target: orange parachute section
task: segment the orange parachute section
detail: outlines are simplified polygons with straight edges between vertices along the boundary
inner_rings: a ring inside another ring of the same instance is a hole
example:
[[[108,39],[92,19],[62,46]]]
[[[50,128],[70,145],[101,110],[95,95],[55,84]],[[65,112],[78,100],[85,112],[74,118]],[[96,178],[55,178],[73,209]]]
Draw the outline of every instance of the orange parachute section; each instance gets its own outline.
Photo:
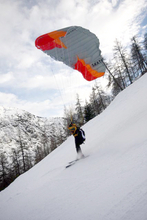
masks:
[[[97,37],[92,33],[88,30],[81,27],[76,26],[72,26],[70,27],[64,28],[60,30],[54,31],[47,34],[45,34],[37,38],[35,42],[35,46],[43,51],[54,59],[60,61],[61,61],[72,68],[81,72],[84,78],[89,81],[94,80],[99,77],[103,76],[105,72],[105,67],[102,59],[101,52],[99,48],[99,41]]]

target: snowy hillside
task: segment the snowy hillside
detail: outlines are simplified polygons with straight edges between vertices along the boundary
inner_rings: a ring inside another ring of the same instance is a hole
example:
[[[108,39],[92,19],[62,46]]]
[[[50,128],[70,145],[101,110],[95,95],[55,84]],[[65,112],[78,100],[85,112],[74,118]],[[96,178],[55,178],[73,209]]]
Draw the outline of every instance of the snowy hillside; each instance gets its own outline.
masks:
[[[69,137],[63,144],[43,160],[27,172],[15,180],[10,186],[0,193],[0,219],[3,220],[82,220],[147,220],[147,125],[147,101],[146,97],[147,91],[147,73],[137,81],[122,92],[121,92],[104,112],[86,124],[83,128],[85,130],[87,139],[86,144],[82,146],[83,153],[90,156],[77,162],[69,168],[65,169],[65,165],[76,157],[73,137]]]
[[[22,142],[24,142],[27,148],[32,147],[34,148],[42,145],[42,137],[45,133],[48,137],[51,132],[52,134],[52,126],[53,124],[56,128],[59,123],[62,127],[63,123],[63,119],[61,118],[46,118],[38,117],[26,111],[20,109],[10,108],[5,108],[0,106],[0,131],[1,129],[0,136],[0,152],[4,152],[5,151],[8,155],[10,150],[18,147],[19,143],[20,135],[21,137]],[[55,132],[58,130],[56,129],[57,130],[53,132]]]
[[[1,128],[0,137],[0,142],[1,144],[0,149],[0,153],[6,151],[8,155],[9,154],[12,148],[17,148],[17,145],[19,145],[20,134],[21,132],[21,137],[22,141],[26,143],[27,147],[28,148],[30,144],[30,138],[33,143],[33,145],[36,145],[36,142],[39,142],[40,137],[43,132],[42,128],[45,123],[45,119],[37,117],[25,111],[19,109],[9,108],[5,108],[0,106],[0,130]]]
[[[50,118],[50,119],[38,117],[23,110],[19,109],[9,108],[5,108],[0,106],[0,131],[1,129],[0,136],[0,152],[7,152],[8,155],[12,148],[17,148],[19,144],[20,137],[21,135],[21,139],[25,144],[28,149],[32,145],[35,149],[36,145],[41,146],[42,142],[42,137],[44,133],[49,134],[51,131],[51,125],[54,124],[56,125],[63,122],[61,118]]]
[[[38,117],[27,112],[23,110],[11,108],[5,108],[0,106],[0,191],[6,187],[17,177],[31,168],[31,167],[42,159],[58,146],[65,140],[63,118],[44,118]]]
[[[0,153],[5,151],[5,152],[9,153],[9,150],[10,152],[12,148],[17,148],[19,144],[20,137],[21,135],[21,139],[25,144],[28,149],[30,146],[34,148],[38,145],[39,146],[41,146],[42,142],[42,137],[44,133],[48,134],[51,133],[51,130],[53,123],[56,127],[58,123],[62,124],[64,119],[60,118],[51,118],[47,119],[47,118],[38,117],[26,111],[20,109],[10,108],[5,108],[0,106],[0,131],[1,129],[0,136]]]

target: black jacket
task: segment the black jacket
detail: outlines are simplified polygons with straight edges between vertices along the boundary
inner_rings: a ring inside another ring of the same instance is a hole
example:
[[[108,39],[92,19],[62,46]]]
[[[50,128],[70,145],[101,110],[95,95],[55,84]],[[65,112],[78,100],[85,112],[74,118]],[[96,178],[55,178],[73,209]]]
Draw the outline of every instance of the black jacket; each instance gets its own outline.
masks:
[[[77,129],[74,135],[75,139],[75,142],[76,146],[81,145],[85,140],[85,133],[82,129],[78,128]]]

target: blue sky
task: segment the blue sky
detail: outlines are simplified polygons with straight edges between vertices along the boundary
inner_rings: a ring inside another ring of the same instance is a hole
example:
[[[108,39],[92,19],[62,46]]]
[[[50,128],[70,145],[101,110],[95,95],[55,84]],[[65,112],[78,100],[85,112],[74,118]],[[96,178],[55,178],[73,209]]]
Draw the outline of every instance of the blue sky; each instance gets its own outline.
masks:
[[[132,36],[137,35],[141,38],[147,31],[147,0],[101,0],[69,0],[25,0],[0,0],[0,76],[0,106],[18,108],[26,110],[36,115],[45,117],[62,116],[63,114],[64,104],[68,107],[72,105],[75,101],[77,92],[84,104],[85,99],[88,99],[94,82],[88,82],[84,80],[81,74],[59,62],[53,60],[41,51],[36,48],[34,43],[36,38],[41,35],[55,30],[74,25],[81,26],[88,29],[92,32],[96,34],[100,41],[100,48],[104,57],[111,60],[114,44],[116,37],[125,46],[129,44]],[[103,77],[97,80],[98,83],[105,84]]]

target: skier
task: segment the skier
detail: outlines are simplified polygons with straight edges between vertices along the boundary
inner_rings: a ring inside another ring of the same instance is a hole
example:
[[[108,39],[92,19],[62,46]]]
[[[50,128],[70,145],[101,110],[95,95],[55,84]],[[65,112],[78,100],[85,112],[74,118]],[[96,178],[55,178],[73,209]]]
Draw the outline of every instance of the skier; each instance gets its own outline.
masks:
[[[85,141],[85,132],[80,128],[76,126],[76,124],[71,123],[68,128],[72,134],[75,138],[75,145],[78,156],[77,159],[80,159],[84,157],[84,156],[81,149],[80,145]]]

